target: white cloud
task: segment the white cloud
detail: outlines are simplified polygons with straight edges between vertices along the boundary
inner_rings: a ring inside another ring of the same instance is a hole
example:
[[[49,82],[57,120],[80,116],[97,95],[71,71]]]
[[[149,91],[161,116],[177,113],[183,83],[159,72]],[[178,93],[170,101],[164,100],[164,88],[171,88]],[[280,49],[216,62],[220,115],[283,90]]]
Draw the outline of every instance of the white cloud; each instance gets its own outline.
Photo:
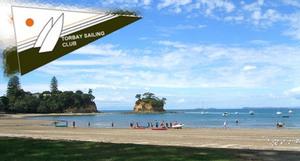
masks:
[[[248,71],[252,71],[256,69],[258,67],[251,65],[247,65],[243,67],[243,71],[247,72]]]
[[[226,21],[229,21],[240,22],[244,21],[245,17],[242,15],[238,15],[236,16],[227,16],[223,19]]]
[[[300,7],[300,3],[299,0],[281,0],[282,2],[283,3],[287,5],[288,5],[296,7]]]
[[[270,45],[270,42],[269,41],[256,39],[257,40],[253,40],[249,41],[251,44],[258,45]]]
[[[166,8],[171,8],[172,11],[176,13],[178,13],[182,12],[182,7],[192,3],[192,0],[165,0],[161,1],[159,4],[158,2],[157,8],[160,10]]]
[[[300,40],[300,13],[298,13],[288,16],[287,21],[289,23],[289,27],[283,34],[291,37],[297,40]]]
[[[297,87],[290,89],[285,92],[286,95],[291,96],[297,99],[300,99],[300,87]]]
[[[76,53],[74,54],[90,55],[108,56],[113,56],[115,57],[120,56],[124,56],[127,54],[123,52],[125,51],[120,50],[115,48],[118,47],[112,44],[103,44],[101,45],[89,45],[82,48],[81,48],[73,53]]]
[[[42,73],[47,73],[57,75],[62,77],[66,75],[73,76],[75,80],[79,80],[79,84],[85,81],[91,81],[90,84],[100,84],[109,87],[122,88],[220,88],[247,88],[272,87],[275,85],[283,83],[300,83],[299,64],[300,56],[298,52],[300,48],[296,46],[268,45],[254,48],[223,45],[207,44],[188,44],[179,42],[167,41],[158,41],[159,49],[152,54],[148,55],[138,54],[132,54],[131,50],[123,50],[124,54],[116,55],[92,55],[82,60],[64,60],[56,61],[43,68],[39,69]],[[117,47],[109,50],[121,50]],[[82,74],[82,78],[77,76]]]
[[[232,12],[235,8],[235,5],[232,3],[226,0],[199,0],[195,1],[189,0],[162,0],[158,3],[157,7],[159,10],[163,9],[167,9],[171,11],[176,13],[180,13],[184,11],[190,12],[193,11],[199,11],[207,15],[212,15],[213,13],[211,12],[220,10],[228,13]]]
[[[185,25],[181,24],[174,27],[176,28],[174,29],[179,30],[191,30],[198,29],[202,29],[208,26],[204,25]]]
[[[101,2],[100,2],[102,6],[106,7],[115,8],[113,7],[124,8],[133,8],[140,7],[147,8],[151,6],[152,2],[152,0],[101,0]]]

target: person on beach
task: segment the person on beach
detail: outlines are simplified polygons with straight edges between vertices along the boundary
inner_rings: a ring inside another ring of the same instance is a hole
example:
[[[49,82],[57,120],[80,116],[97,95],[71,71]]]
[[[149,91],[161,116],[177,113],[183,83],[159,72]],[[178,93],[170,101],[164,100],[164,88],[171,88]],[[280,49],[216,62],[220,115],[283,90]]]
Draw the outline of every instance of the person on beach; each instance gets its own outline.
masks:
[[[224,129],[227,129],[227,121],[224,121]]]
[[[166,122],[166,127],[169,128],[169,124],[167,123]]]
[[[170,128],[172,128],[172,122],[170,122]]]
[[[236,126],[237,125],[239,124],[239,120],[237,118],[235,122],[236,122]]]
[[[73,121],[73,128],[75,128],[75,121]]]
[[[113,129],[114,126],[114,122],[113,121],[111,125]]]
[[[158,128],[159,124],[160,123],[156,122],[156,128]]]
[[[88,123],[88,127],[92,126],[91,125],[89,121]]]
[[[133,124],[134,123],[130,122],[130,127],[133,128]]]
[[[153,123],[151,121],[150,125],[151,123],[151,128],[153,128]]]

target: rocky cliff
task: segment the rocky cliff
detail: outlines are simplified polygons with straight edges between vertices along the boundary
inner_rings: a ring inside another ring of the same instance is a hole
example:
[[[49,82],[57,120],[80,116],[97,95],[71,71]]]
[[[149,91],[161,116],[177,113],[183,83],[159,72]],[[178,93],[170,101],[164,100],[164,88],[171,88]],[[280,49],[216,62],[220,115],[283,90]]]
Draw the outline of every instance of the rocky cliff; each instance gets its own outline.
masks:
[[[134,112],[144,112],[146,113],[151,112],[149,113],[154,112],[164,112],[165,110],[164,111],[164,107],[163,105],[159,105],[159,106],[154,104],[151,102],[145,102],[141,100],[137,100],[139,101],[136,101],[134,108]]]

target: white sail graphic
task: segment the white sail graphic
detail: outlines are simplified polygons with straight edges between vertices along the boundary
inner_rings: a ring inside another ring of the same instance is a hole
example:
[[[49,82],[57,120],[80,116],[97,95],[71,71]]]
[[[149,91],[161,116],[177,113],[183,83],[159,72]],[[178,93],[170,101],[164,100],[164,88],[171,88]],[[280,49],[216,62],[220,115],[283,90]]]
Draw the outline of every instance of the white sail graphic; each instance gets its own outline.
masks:
[[[34,47],[36,48],[41,47],[47,36],[53,25],[53,18],[51,18],[47,24],[46,24],[44,28],[41,32],[40,35],[39,35]]]
[[[62,14],[54,24],[52,28],[51,28],[44,41],[40,49],[39,53],[49,52],[53,51],[53,50],[55,47],[62,31],[63,27],[64,18],[64,14]]]

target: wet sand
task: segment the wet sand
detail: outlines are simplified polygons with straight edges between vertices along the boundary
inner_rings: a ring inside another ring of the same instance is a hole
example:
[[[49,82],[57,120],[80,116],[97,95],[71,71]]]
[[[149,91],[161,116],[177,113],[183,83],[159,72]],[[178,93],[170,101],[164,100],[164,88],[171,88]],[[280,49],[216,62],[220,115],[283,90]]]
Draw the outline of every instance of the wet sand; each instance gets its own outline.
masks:
[[[14,115],[8,116],[0,117],[0,136],[9,137],[17,137],[43,139],[58,140],[71,140],[88,141],[112,143],[127,143],[153,145],[185,146],[190,147],[228,148],[237,149],[273,150],[300,151],[300,129],[216,129],[196,129],[188,128],[179,130],[171,129],[162,131],[147,129],[143,130],[133,129],[110,129],[88,128],[62,128],[54,127],[52,121],[32,120],[22,118],[30,115],[22,115],[22,117],[16,117]]]

